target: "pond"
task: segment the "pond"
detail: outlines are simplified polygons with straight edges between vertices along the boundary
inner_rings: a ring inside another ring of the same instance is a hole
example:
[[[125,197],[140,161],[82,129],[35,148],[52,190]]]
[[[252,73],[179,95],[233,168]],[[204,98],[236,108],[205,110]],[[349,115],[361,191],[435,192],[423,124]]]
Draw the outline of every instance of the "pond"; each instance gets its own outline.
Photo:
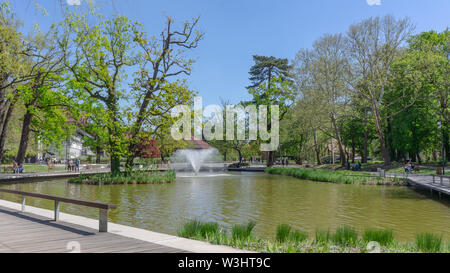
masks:
[[[175,235],[180,227],[190,219],[198,219],[206,221],[214,221],[228,228],[237,223],[241,224],[251,220],[256,221],[255,234],[264,237],[274,237],[277,224],[284,223],[311,234],[317,229],[334,229],[338,226],[351,225],[361,231],[365,228],[388,228],[393,230],[396,238],[403,241],[412,240],[417,232],[432,232],[438,234],[443,234],[444,238],[450,239],[450,202],[437,200],[406,187],[349,185],[306,181],[284,176],[270,175],[262,173],[212,173],[196,176],[177,174],[177,181],[171,184],[155,185],[117,185],[101,186],[70,184],[63,180],[0,185],[5,188],[116,204],[118,209],[112,210],[109,216],[112,222]],[[61,211],[94,218],[98,217],[98,210],[70,204],[61,204]],[[53,210],[53,201],[29,198],[26,204]],[[20,197],[2,193],[0,198],[20,202]]]

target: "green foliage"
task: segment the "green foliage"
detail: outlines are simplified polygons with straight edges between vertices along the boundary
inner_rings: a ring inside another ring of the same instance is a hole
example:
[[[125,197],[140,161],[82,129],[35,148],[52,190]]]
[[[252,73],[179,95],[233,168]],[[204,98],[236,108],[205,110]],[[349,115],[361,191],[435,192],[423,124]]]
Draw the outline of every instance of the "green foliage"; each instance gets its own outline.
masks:
[[[426,233],[421,233],[416,235],[416,246],[418,250],[425,252],[437,252],[441,251],[442,243],[442,236],[434,235],[436,234]]]
[[[307,234],[298,230],[293,230],[289,225],[285,224],[281,224],[277,226],[276,233],[276,239],[277,241],[282,243],[288,241],[290,241],[296,243],[302,242],[308,238]]]
[[[184,225],[183,228],[178,231],[178,236],[184,237],[187,238],[198,238],[196,237],[204,238],[215,235],[219,232],[218,228],[218,224],[213,222],[202,222],[198,220],[191,220]]]
[[[355,245],[358,239],[358,232],[352,227],[348,226],[344,226],[342,227],[338,227],[332,237],[332,239],[335,244],[342,245]]]
[[[266,168],[265,171],[270,174],[286,175],[305,180],[310,180],[314,181],[327,182],[341,183],[348,184],[358,184],[381,185],[406,185],[406,182],[402,178],[392,177],[387,177],[381,178],[373,175],[369,173],[359,173],[348,171],[337,171],[321,169],[314,169],[292,168]],[[354,176],[358,174],[359,176]]]
[[[170,170],[165,172],[156,171],[152,172],[142,171],[134,171],[130,173],[124,173],[112,174],[108,173],[104,174],[86,175],[80,174],[80,177],[74,178],[69,178],[69,183],[73,183],[95,185],[112,185],[135,184],[157,184],[168,183],[172,182],[177,178],[174,170]]]
[[[178,231],[178,235],[183,237],[207,241],[214,244],[231,246],[252,251],[263,252],[290,253],[367,253],[367,241],[358,239],[358,235],[355,229],[351,227],[341,227],[336,230],[336,234],[331,234],[329,230],[316,230],[315,238],[309,238],[307,234],[299,231],[293,230],[287,225],[283,224],[276,227],[276,237],[272,239],[268,238],[262,238],[248,235],[247,230],[247,225],[239,225],[239,233],[246,234],[241,236],[235,236],[226,232],[216,224],[209,222],[203,222],[196,220],[190,220]],[[387,242],[379,250],[384,253],[398,253],[423,251],[450,252],[450,243],[447,248],[437,236],[429,236],[429,239],[421,239],[422,244],[432,245],[432,247],[425,247],[409,242],[399,242],[390,237],[392,234],[385,231],[380,232],[374,229],[367,229],[376,232],[370,232],[369,238]]]
[[[243,240],[248,239],[251,235],[251,233],[256,224],[254,221],[250,221],[245,225],[237,224],[232,227],[232,235],[233,239],[238,240]]]
[[[315,242],[318,243],[323,244],[327,244],[332,238],[332,234],[331,234],[329,229],[327,230],[321,230],[319,229],[315,231]]]
[[[387,246],[392,243],[394,239],[392,230],[386,229],[387,230],[373,229],[366,229],[364,232],[363,236],[363,240],[368,243],[368,242],[373,241],[377,242],[382,246]]]

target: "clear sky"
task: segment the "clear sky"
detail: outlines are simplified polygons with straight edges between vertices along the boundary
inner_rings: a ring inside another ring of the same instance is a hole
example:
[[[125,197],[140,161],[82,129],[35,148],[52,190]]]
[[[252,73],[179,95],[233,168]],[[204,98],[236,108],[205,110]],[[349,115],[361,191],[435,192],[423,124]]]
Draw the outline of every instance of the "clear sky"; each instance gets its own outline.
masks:
[[[416,26],[416,33],[431,30],[442,31],[449,26],[450,0],[276,0],[158,0],[94,0],[102,14],[109,15],[116,13],[127,16],[143,23],[149,33],[157,34],[161,31],[166,16],[172,16],[178,23],[200,15],[199,29],[206,34],[199,46],[193,53],[197,60],[193,67],[193,72],[189,80],[190,87],[198,91],[203,98],[205,104],[219,104],[221,98],[229,99],[233,104],[250,98],[245,88],[249,83],[248,72],[253,63],[252,55],[265,55],[292,59],[300,48],[310,48],[314,40],[326,33],[334,33],[345,32],[350,25],[372,16],[391,14],[398,18],[408,16]],[[45,27],[51,22],[56,22],[61,19],[62,13],[60,1],[67,7],[66,0],[37,0],[49,13],[44,19],[34,8],[34,0],[12,0],[15,10],[27,27],[35,22]],[[71,8],[82,9],[86,0],[81,1],[81,6]],[[80,0],[67,0],[72,3]]]

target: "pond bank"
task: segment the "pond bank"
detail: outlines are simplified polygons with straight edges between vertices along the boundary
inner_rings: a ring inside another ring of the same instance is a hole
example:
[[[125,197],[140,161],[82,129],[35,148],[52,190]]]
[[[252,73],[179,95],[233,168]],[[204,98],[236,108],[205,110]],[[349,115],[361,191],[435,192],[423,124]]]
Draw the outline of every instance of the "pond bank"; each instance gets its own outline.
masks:
[[[316,230],[315,234],[310,237],[309,234],[292,228],[286,224],[281,224],[277,226],[275,239],[263,239],[253,235],[252,231],[257,223],[250,221],[249,223],[242,225],[237,224],[232,227],[231,234],[214,222],[202,222],[197,220],[193,220],[186,223],[178,232],[178,236],[198,240],[202,240],[214,244],[228,246],[253,251],[271,253],[367,253],[371,252],[378,253],[413,253],[420,252],[429,253],[433,252],[450,253],[450,242],[445,242],[440,235],[429,233],[417,233],[414,242],[400,242],[394,239],[394,235],[392,230],[384,229],[365,229],[360,237],[357,230],[349,226],[344,226],[338,227],[333,233],[328,230]]]
[[[288,168],[268,168],[264,171],[270,174],[285,175],[294,177],[299,179],[315,181],[320,182],[324,182],[348,184],[371,185],[384,185],[403,186],[407,186],[407,181],[400,176],[398,177],[382,177],[368,173],[362,173],[347,171],[336,171],[321,169]]]

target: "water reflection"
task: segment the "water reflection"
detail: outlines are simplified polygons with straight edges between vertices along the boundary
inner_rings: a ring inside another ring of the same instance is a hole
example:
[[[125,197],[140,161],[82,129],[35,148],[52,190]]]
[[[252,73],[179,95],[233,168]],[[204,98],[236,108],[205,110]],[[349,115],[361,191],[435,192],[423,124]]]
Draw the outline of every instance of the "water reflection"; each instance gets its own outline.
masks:
[[[276,224],[287,223],[298,229],[312,233],[318,228],[332,229],[345,224],[354,226],[361,230],[368,227],[393,229],[397,238],[403,240],[413,240],[415,233],[428,231],[441,234],[450,239],[450,211],[448,202],[438,202],[408,188],[396,187],[342,185],[304,181],[289,177],[247,173],[239,174],[229,174],[223,175],[206,175],[194,176],[181,174],[175,183],[164,185],[97,186],[69,184],[63,180],[5,185],[3,187],[19,190],[118,204],[118,209],[110,211],[110,219],[114,222],[171,234],[176,234],[178,228],[187,220],[196,218],[209,221],[215,221],[230,229],[233,224],[256,220],[255,232],[261,236],[274,236]],[[98,210],[70,204],[62,204],[62,211],[74,214],[97,218]],[[26,202],[30,205],[52,209],[54,205],[52,201],[31,198]],[[1,198],[19,202],[20,197],[0,193]]]

